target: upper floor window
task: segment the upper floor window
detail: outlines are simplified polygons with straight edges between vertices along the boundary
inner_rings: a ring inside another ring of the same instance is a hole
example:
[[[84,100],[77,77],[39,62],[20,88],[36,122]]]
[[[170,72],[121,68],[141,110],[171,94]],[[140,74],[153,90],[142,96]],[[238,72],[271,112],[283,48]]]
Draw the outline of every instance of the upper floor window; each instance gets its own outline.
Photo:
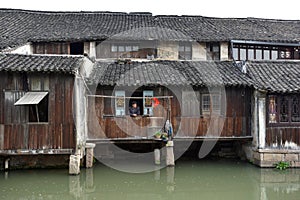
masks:
[[[211,94],[202,94],[202,100],[201,105],[202,109],[202,115],[208,115],[212,113],[215,114],[220,114],[221,112],[221,94],[217,93],[213,93]]]
[[[206,93],[202,93],[199,91],[183,91],[182,94],[182,103],[181,112],[182,116],[199,116],[200,114],[203,116],[217,115],[221,114],[221,93],[217,92],[217,91],[210,94],[205,92]]]
[[[134,42],[130,43],[130,42],[126,43],[112,42],[98,42],[96,46],[96,57],[101,59],[101,58],[105,59],[106,58],[122,58],[143,59],[147,59],[151,60],[157,57],[157,50],[154,44],[149,43],[145,42]]]
[[[220,60],[220,43],[216,42],[211,42],[206,44],[206,59],[209,60]]]
[[[181,43],[179,44],[178,55],[178,59],[181,60],[191,60],[192,58],[192,45],[187,43]]]
[[[232,57],[236,60],[267,60],[288,59],[299,59],[299,53],[298,48],[291,47],[275,46],[270,46],[254,45],[238,44],[234,44],[233,47]]]
[[[33,43],[33,54],[57,54],[76,55],[83,55],[84,51],[84,46],[83,42],[68,43],[58,42],[54,42],[52,43]]]

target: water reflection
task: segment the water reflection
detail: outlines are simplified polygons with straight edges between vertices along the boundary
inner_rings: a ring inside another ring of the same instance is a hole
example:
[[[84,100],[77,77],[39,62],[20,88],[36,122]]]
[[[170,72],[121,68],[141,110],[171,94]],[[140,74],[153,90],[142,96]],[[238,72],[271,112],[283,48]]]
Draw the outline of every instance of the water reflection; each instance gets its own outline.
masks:
[[[170,167],[143,174],[132,174],[120,172],[106,167],[102,165],[97,165],[91,169],[82,169],[80,176],[69,176],[67,170],[32,170],[1,172],[0,185],[0,199],[120,199],[124,200],[128,199],[132,200],[139,199],[184,199],[188,197],[188,199],[252,199],[268,200],[279,199],[299,199],[300,191],[300,169],[289,169],[283,172],[272,169],[261,169],[246,163],[238,161],[199,161],[181,161],[177,162],[175,167]]]

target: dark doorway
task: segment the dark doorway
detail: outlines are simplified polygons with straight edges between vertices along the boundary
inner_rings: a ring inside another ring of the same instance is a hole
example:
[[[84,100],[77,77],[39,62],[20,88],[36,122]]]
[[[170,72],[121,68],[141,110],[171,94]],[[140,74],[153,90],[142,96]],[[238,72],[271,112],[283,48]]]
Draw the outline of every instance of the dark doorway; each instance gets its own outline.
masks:
[[[84,53],[84,43],[82,42],[77,42],[75,43],[70,43],[70,55],[83,55]]]

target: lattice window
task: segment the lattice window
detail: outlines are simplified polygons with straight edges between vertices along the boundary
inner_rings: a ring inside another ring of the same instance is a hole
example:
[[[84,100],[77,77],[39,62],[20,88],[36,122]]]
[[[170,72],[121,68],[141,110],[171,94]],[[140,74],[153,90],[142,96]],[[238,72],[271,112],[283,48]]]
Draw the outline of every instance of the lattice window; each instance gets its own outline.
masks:
[[[268,100],[268,120],[269,124],[274,124],[275,126],[281,123],[285,126],[290,126],[288,125],[294,126],[295,124],[300,122],[300,95],[298,94],[293,94],[289,95],[269,95]]]
[[[208,94],[203,94],[202,97],[202,114],[209,114],[210,112],[211,101],[210,100],[210,95]]]
[[[277,100],[276,96],[269,96],[269,123],[277,123]]]
[[[291,116],[291,121],[294,122],[300,122],[300,101],[299,97],[297,97],[296,95],[292,97],[292,101]]]
[[[280,118],[280,122],[288,122],[289,120],[289,102],[287,96],[283,96],[282,98],[281,96],[280,107],[280,115],[279,113]]]

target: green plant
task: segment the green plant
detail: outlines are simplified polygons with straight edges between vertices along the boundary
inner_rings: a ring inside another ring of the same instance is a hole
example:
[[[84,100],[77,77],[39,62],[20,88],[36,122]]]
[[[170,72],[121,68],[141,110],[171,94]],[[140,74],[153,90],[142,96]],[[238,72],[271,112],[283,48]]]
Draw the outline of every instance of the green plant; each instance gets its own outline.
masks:
[[[275,164],[276,169],[282,170],[286,170],[289,166],[290,168],[290,164],[289,163],[284,161],[281,161]]]
[[[162,135],[160,131],[159,131],[155,133],[154,136],[154,137],[158,139],[161,138],[161,134]]]

